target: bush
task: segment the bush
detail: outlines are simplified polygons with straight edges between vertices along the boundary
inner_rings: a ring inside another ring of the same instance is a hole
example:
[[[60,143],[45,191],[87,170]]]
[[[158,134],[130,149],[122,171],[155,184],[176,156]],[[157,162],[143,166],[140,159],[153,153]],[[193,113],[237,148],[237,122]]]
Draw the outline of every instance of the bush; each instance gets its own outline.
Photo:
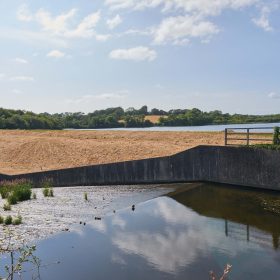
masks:
[[[48,197],[49,195],[49,188],[44,188],[42,192],[43,192],[44,197]]]
[[[280,133],[279,128],[277,125],[274,129],[273,142],[274,145],[280,145]]]
[[[23,201],[30,200],[31,198],[32,191],[31,190],[31,186],[27,184],[25,185],[20,185],[16,186],[14,190],[13,189],[13,194],[17,199],[17,201]]]
[[[43,192],[44,197],[54,197],[54,193],[52,188],[45,188],[44,187]]]
[[[12,224],[15,225],[20,225],[22,222],[22,218],[20,215],[18,216],[17,217],[13,219]]]
[[[10,211],[11,209],[11,205],[9,203],[5,203],[3,207],[4,211]]]
[[[18,198],[17,200],[17,196],[13,193],[9,195],[7,199],[8,203],[11,205],[17,204]]]
[[[8,216],[4,219],[4,223],[5,225],[9,225],[12,224],[13,220],[11,216],[10,215]]]
[[[28,200],[31,198],[31,193],[32,183],[26,180],[17,180],[13,181],[5,181],[1,183],[0,187],[0,191],[2,198],[7,198],[10,204],[15,204],[19,201],[23,201]]]
[[[6,199],[8,196],[10,192],[11,191],[7,188],[9,187],[3,186],[0,187],[0,192],[2,199]]]

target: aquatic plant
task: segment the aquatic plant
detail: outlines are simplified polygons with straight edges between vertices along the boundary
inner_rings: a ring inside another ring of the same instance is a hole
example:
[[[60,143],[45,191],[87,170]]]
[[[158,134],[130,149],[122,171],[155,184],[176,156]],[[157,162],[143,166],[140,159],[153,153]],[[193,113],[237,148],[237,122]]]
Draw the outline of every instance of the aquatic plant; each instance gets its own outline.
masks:
[[[86,192],[84,194],[84,198],[87,202],[88,200],[88,196]]]
[[[11,205],[9,203],[5,203],[3,207],[4,211],[10,211],[11,209]]]
[[[4,224],[7,225],[11,225],[13,221],[12,216],[10,215],[8,216],[4,219]]]
[[[223,274],[220,278],[216,277],[215,273],[212,271],[210,271],[210,276],[211,280],[226,280],[227,275],[230,273],[232,266],[233,265],[227,264],[223,272]]]
[[[13,219],[12,224],[15,225],[20,225],[22,222],[22,218],[19,214],[17,217]]]

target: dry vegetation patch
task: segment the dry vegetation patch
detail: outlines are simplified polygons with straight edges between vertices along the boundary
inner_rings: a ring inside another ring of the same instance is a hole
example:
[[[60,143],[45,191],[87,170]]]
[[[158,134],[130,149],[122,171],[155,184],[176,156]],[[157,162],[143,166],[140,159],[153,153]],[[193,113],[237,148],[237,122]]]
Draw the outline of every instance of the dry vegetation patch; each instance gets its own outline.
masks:
[[[0,173],[15,174],[45,170],[59,169],[79,166],[114,162],[164,156],[173,154],[198,145],[223,145],[224,137],[222,132],[157,132],[135,131],[35,131],[13,130],[0,130]]]

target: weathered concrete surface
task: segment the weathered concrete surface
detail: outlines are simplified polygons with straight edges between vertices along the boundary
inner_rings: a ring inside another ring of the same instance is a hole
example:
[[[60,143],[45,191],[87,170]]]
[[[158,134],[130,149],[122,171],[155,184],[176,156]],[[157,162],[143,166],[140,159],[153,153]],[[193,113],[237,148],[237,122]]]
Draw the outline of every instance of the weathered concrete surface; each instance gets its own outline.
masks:
[[[0,179],[6,178],[13,179],[24,178],[32,180],[38,187],[43,180],[52,179],[55,186],[99,185],[118,185],[133,184],[166,183],[204,181],[230,184],[253,187],[280,190],[280,152],[262,149],[256,149],[244,147],[203,146],[199,146],[172,156],[116,163],[82,167],[50,171],[10,176],[0,176]]]

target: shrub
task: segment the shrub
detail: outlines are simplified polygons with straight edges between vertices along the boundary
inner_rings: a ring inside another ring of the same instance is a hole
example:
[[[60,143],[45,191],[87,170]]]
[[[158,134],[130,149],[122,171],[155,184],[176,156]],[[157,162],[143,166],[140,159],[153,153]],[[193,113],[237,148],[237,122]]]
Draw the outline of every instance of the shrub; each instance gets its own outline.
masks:
[[[17,217],[13,219],[12,224],[15,225],[20,225],[22,222],[22,218],[19,214]]]
[[[8,196],[10,192],[9,188],[5,186],[1,186],[0,188],[0,192],[2,199],[6,199]]]
[[[17,201],[23,201],[30,200],[31,198],[32,191],[31,190],[31,185],[26,184],[24,185],[20,185],[16,186],[14,190],[13,189],[13,193],[17,199]]]
[[[45,188],[44,187],[43,192],[44,197],[54,197],[54,192],[52,188]]]
[[[274,129],[273,142],[274,145],[280,145],[280,133],[279,128],[277,125]]]
[[[17,200],[17,196],[13,193],[9,195],[7,199],[8,203],[11,205],[17,204],[18,198]]]
[[[11,205],[9,203],[5,203],[3,207],[4,211],[10,211],[11,209]]]
[[[10,214],[9,216],[8,216],[4,219],[4,223],[5,225],[9,225],[12,224],[13,220]]]
[[[7,198],[10,204],[15,204],[19,201],[29,200],[31,197],[31,192],[32,184],[30,181],[24,180],[16,180],[12,181],[5,181],[1,183],[0,187],[0,191],[2,198]]]
[[[87,202],[88,200],[88,196],[86,192],[84,194],[84,198]]]
[[[49,188],[44,188],[42,192],[43,192],[44,197],[48,197],[49,195]]]
[[[49,191],[49,197],[54,197],[54,195],[53,188],[50,188]]]
[[[1,215],[0,217],[0,224],[3,224],[4,223],[4,219]]]

